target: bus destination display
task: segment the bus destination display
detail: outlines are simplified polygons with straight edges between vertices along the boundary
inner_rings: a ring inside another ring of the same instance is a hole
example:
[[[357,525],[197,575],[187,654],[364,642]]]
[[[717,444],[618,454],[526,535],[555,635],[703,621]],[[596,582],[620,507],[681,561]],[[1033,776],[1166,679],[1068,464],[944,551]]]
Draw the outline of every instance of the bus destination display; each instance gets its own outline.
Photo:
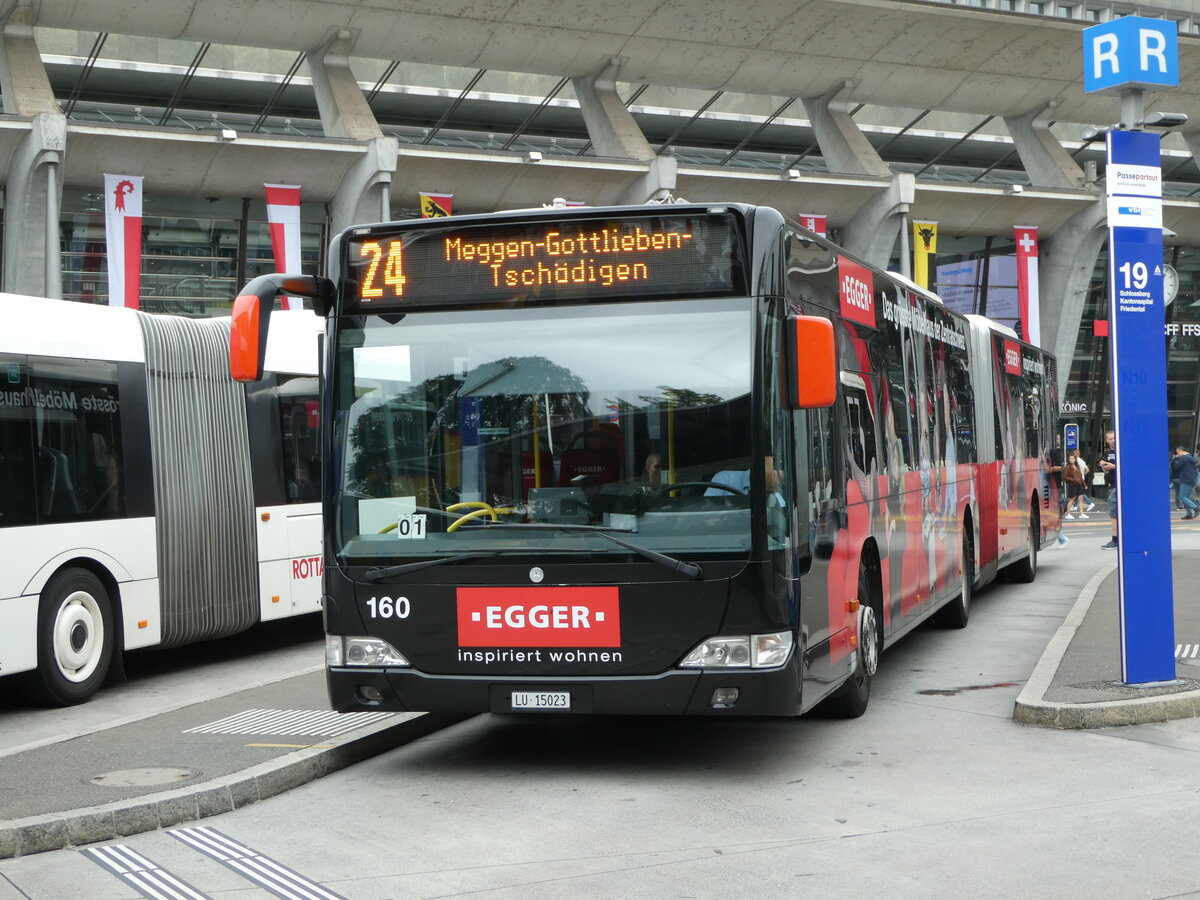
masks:
[[[740,292],[740,266],[735,266],[734,227],[729,216],[700,215],[566,220],[516,224],[381,230],[351,237],[347,246],[347,306],[355,311],[501,303],[513,301],[548,302],[583,299],[717,296]]]

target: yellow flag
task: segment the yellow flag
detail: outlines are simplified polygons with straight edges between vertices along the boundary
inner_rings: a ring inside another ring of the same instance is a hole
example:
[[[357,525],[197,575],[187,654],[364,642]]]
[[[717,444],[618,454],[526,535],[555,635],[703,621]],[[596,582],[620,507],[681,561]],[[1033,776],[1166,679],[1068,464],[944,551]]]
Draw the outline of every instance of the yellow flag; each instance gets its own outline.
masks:
[[[929,222],[913,221],[913,261],[914,281],[923,288],[929,289],[929,257],[936,254],[937,234],[938,222]]]
[[[419,192],[421,213],[423,218],[427,218],[448,216],[452,214],[453,193],[429,192]]]

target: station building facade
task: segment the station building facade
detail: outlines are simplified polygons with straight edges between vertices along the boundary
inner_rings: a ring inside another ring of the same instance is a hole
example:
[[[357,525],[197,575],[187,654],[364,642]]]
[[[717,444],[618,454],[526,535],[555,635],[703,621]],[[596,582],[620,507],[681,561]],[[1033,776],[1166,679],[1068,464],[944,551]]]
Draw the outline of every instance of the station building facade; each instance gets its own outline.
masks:
[[[275,269],[262,184],[299,184],[303,270],[323,272],[329,236],[350,224],[418,215],[421,192],[452,193],[455,214],[537,206],[557,199],[590,204],[737,200],[774,205],[789,215],[825,215],[832,237],[877,265],[907,271],[911,221],[940,222],[931,280],[957,307],[1013,324],[1016,292],[1014,225],[1038,225],[1041,241],[1042,344],[1059,356],[1064,420],[1077,421],[1092,444],[1108,425],[1107,340],[1102,336],[1107,304],[1103,203],[1103,144],[1083,139],[1090,122],[1059,121],[1052,102],[1016,116],[938,108],[915,97],[912,107],[873,102],[847,80],[816,94],[753,92],[644,81],[618,56],[583,75],[461,64],[448,37],[444,63],[435,44],[420,62],[361,53],[354,32],[333,28],[323,42],[285,47],[247,30],[237,41],[165,36],[114,13],[112,31],[83,26],[48,2],[10,8],[0,41],[0,173],[4,178],[2,288],[7,292],[107,304],[103,174],[144,175],[141,308],[200,317],[227,314],[237,289],[252,276]],[[1167,309],[1169,431],[1172,443],[1196,447],[1200,437],[1200,174],[1194,155],[1200,143],[1188,132],[1164,136],[1165,259],[1178,273],[1178,293]],[[1005,0],[956,3],[910,3],[914,16],[1005,16],[1057,35],[1129,12],[1178,21],[1182,56],[1200,55],[1200,0],[1177,0],[1149,6]]]

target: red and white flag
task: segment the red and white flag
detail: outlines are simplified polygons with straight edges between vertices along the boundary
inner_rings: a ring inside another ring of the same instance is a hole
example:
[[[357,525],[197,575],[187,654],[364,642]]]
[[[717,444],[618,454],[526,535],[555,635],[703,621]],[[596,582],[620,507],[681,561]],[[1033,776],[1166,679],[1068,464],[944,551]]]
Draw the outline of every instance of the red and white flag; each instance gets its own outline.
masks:
[[[105,174],[104,179],[108,287],[109,305],[123,306],[136,309],[140,307],[140,279],[142,240],[142,213],[143,207],[142,176],[115,175]]]
[[[301,275],[300,226],[300,186],[272,184],[264,184],[268,219],[276,270],[281,273]],[[301,298],[283,297],[283,309],[303,309]]]
[[[827,216],[823,215],[807,214],[802,214],[798,217],[801,225],[805,228],[817,234],[822,237],[827,237]]]
[[[1040,329],[1040,313],[1038,251],[1038,231],[1036,226],[1014,226],[1016,245],[1020,333],[1023,339],[1036,346],[1041,346]]]

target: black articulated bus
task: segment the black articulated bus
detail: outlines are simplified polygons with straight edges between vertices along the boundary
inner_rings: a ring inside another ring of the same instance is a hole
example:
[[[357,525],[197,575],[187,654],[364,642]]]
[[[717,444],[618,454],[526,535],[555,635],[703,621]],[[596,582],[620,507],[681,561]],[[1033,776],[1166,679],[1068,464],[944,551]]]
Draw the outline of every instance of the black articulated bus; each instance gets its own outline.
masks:
[[[1061,513],[1050,465],[1058,402],[1054,359],[986,319],[956,315],[912,283],[871,267],[770,209],[738,204],[681,204],[622,208],[561,208],[351,227],[333,241],[331,279],[270,274],[253,280],[236,303],[231,355],[235,378],[257,378],[273,297],[279,293],[308,295],[327,320],[322,393],[324,600],[329,692],[337,710],[795,715],[821,704],[836,715],[857,716],[865,710],[881,650],[927,619],[965,627],[973,591],[1005,570],[1017,580],[1033,580],[1039,549],[1056,537]]]

